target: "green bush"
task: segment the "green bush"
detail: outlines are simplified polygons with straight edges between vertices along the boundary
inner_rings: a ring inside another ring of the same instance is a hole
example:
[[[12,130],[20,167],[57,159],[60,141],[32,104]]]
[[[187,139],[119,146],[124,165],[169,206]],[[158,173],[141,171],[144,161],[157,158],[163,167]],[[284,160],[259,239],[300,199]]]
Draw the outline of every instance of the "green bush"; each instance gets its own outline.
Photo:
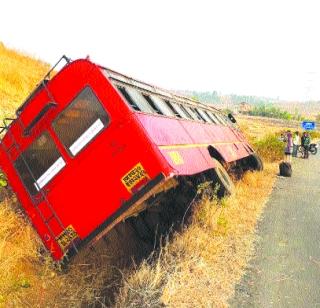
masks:
[[[285,143],[279,139],[280,138],[273,134],[269,134],[264,137],[263,138],[253,142],[253,146],[254,146],[257,152],[264,160],[269,161],[271,162],[280,160],[283,158],[284,152]]]
[[[5,176],[0,170],[0,187],[6,187],[7,185],[7,181]]]
[[[281,108],[276,107],[271,104],[260,104],[258,105],[253,107],[253,109],[249,111],[249,115],[266,117],[283,119],[288,120],[301,120],[302,118],[301,114],[295,113],[294,115],[289,113],[289,112],[279,109]]]
[[[310,138],[311,138],[311,143],[313,140],[312,139],[319,139],[320,137],[320,132],[318,131],[309,131]]]

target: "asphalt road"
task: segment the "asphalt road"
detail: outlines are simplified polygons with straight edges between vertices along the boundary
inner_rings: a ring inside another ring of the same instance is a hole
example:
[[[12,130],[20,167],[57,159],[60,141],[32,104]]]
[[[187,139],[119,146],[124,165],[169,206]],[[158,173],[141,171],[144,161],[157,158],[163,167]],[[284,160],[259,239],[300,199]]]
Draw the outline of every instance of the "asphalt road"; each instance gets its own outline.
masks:
[[[264,214],[258,226],[258,237],[256,248],[256,256],[251,262],[243,279],[236,287],[236,295],[230,302],[230,307],[320,307],[320,153],[315,156],[311,156],[309,160],[297,159],[293,160],[293,174],[291,178],[278,178],[274,189],[266,206]]]

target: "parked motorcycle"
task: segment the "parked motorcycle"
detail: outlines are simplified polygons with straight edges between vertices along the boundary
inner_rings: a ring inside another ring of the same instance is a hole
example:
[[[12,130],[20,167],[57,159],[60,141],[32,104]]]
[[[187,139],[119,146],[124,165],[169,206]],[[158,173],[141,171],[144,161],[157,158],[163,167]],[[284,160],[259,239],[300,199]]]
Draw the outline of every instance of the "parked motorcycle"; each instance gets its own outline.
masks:
[[[308,148],[308,150],[311,154],[316,155],[318,150],[319,145],[315,143],[311,143]],[[303,146],[301,144],[298,149],[299,153],[303,156],[304,152]]]
[[[309,149],[308,149],[310,153],[314,155],[318,153],[317,152],[318,144],[312,143],[309,145]]]

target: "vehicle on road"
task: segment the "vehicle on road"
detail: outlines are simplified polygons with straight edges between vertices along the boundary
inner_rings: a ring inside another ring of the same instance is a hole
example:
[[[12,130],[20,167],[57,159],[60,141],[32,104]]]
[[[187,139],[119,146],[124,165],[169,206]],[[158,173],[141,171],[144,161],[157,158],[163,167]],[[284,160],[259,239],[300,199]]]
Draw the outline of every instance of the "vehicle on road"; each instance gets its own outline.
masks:
[[[311,154],[316,155],[318,150],[319,145],[315,143],[311,143],[308,147],[308,150]],[[300,145],[298,149],[298,150],[301,155],[302,157],[304,153],[304,149],[303,146]]]
[[[164,194],[175,189],[185,179],[202,177],[220,185],[217,192],[220,197],[233,192],[233,183],[229,174],[233,170],[242,171],[263,169],[262,162],[239,129],[233,116],[227,116],[211,105],[202,103],[167,90],[148,84],[93,63],[87,59],[71,60],[63,56],[19,108],[14,119],[5,119],[2,129],[3,136],[0,146],[0,167],[6,175],[23,208],[54,260],[61,261],[75,254],[80,248],[101,238],[120,222],[158,205]],[[67,61],[61,70],[55,71],[62,61]]]

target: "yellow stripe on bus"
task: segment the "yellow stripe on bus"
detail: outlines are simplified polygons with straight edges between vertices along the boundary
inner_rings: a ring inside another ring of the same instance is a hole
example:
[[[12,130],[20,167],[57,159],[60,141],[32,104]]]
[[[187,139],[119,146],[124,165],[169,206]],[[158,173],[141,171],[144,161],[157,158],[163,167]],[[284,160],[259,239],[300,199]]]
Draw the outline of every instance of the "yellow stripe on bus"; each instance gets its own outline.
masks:
[[[166,150],[171,149],[179,149],[190,148],[205,147],[217,145],[221,145],[236,144],[240,144],[243,142],[217,142],[215,143],[195,144],[189,144],[171,145],[160,145],[159,148],[162,149]]]

